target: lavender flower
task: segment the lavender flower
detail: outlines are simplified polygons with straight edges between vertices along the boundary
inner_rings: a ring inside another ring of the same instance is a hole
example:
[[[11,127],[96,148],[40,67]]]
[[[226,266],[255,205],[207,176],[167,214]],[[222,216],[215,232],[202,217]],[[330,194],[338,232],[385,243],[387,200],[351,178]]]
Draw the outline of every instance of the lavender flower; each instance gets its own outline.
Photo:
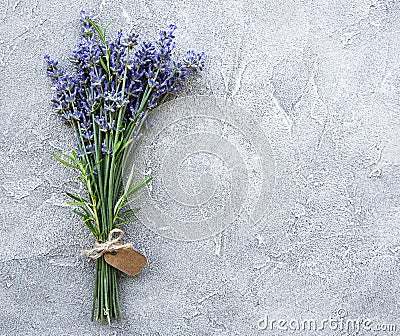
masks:
[[[83,139],[92,139],[91,135],[94,130],[91,121],[99,125],[99,130],[105,133],[111,133],[115,136],[118,113],[122,122],[120,129],[130,129],[126,123],[149,115],[141,112],[153,109],[163,102],[168,95],[176,93],[186,79],[189,73],[202,69],[204,63],[203,54],[189,51],[182,62],[175,62],[172,56],[175,46],[174,37],[175,25],[170,25],[168,30],[160,31],[160,37],[154,45],[150,42],[143,42],[138,45],[138,35],[132,32],[125,35],[120,31],[114,41],[106,41],[102,44],[95,40],[95,28],[89,15],[81,11],[82,32],[81,40],[77,48],[73,50],[71,61],[76,71],[74,75],[68,74],[64,69],[60,69],[58,62],[45,55],[47,71],[56,89],[56,94],[53,100],[55,110],[61,114],[63,120],[75,125],[79,144],[80,138],[79,128],[84,124]],[[104,142],[104,134],[100,134],[100,143]]]

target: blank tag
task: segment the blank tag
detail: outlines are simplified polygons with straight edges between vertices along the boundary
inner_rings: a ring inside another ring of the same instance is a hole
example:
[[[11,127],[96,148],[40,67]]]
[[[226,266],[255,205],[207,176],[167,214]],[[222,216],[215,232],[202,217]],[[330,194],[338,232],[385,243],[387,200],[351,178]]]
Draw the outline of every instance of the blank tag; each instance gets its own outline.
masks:
[[[136,275],[140,273],[145,266],[147,262],[146,257],[134,250],[130,248],[124,248],[113,251],[113,253],[105,253],[104,256],[105,261],[110,265],[129,275]]]

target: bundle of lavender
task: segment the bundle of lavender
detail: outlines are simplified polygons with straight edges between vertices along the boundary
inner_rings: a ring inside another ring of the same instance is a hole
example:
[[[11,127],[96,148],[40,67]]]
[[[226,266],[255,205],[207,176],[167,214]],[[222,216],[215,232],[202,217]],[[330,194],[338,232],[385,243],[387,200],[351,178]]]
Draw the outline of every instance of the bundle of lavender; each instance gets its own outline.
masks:
[[[47,71],[55,87],[55,95],[52,100],[55,110],[62,115],[62,120],[72,126],[76,140],[75,148],[68,154],[53,155],[60,162],[78,172],[78,178],[86,189],[86,195],[67,194],[72,200],[69,204],[76,207],[73,211],[82,218],[83,222],[94,236],[96,242],[94,248],[87,252],[88,257],[96,261],[92,319],[110,323],[111,319],[121,317],[115,268],[109,264],[106,257],[117,252],[122,248],[131,249],[131,244],[121,244],[122,231],[118,228],[122,225],[135,220],[135,212],[139,209],[128,209],[128,205],[139,191],[150,182],[151,177],[137,182],[132,174],[127,183],[123,186],[122,171],[127,158],[127,153],[135,153],[145,128],[153,121],[152,110],[161,104],[170,96],[175,94],[190,73],[201,69],[203,65],[203,55],[189,50],[183,60],[177,62],[173,58],[175,25],[170,25],[169,30],[160,32],[160,37],[155,43],[147,42],[138,43],[138,35],[133,33],[124,34],[120,30],[115,39],[111,41],[106,38],[106,31],[93,21],[89,15],[81,11],[82,33],[79,45],[73,52],[71,61],[75,71],[71,74],[58,67],[58,63],[46,55]]]

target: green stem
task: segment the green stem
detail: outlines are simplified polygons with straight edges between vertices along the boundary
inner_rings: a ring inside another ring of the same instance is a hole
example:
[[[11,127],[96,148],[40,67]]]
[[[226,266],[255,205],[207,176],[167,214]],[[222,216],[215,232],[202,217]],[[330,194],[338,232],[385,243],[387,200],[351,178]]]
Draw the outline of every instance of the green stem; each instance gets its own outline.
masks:
[[[96,260],[96,269],[94,285],[94,289],[93,302],[92,309],[91,320],[94,321],[94,317],[96,306],[97,297],[98,291],[98,275],[97,277],[98,271],[98,263]]]
[[[116,309],[117,311],[116,318],[122,318],[121,307],[120,309],[119,298],[118,289],[117,285],[116,272],[114,272],[113,277],[114,277],[113,282],[116,284],[115,289],[115,295],[114,295],[116,303]]]
[[[108,281],[109,278],[108,271],[109,268],[105,261],[103,257],[101,257],[104,269],[104,275],[103,279],[104,283],[104,301],[105,305],[103,311],[103,315],[105,315],[109,324],[111,324],[110,318],[111,310],[110,312],[109,301],[109,291],[110,289]]]
[[[100,300],[101,294],[101,260],[97,259],[96,261],[97,269],[98,269],[96,273],[97,292],[97,297],[96,295],[97,303],[97,307],[96,320],[99,320],[100,316],[101,309],[101,304]]]

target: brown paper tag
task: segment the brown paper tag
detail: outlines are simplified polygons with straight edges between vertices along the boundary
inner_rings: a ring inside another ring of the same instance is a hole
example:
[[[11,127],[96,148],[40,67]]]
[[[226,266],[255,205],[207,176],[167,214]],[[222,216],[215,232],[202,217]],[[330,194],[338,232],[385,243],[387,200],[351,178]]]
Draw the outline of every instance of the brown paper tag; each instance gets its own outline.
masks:
[[[105,261],[110,265],[129,275],[136,275],[140,273],[145,266],[147,262],[146,257],[134,250],[130,248],[122,248],[115,251],[111,253],[105,253],[104,256]],[[121,245],[121,243],[116,243],[116,245]]]

